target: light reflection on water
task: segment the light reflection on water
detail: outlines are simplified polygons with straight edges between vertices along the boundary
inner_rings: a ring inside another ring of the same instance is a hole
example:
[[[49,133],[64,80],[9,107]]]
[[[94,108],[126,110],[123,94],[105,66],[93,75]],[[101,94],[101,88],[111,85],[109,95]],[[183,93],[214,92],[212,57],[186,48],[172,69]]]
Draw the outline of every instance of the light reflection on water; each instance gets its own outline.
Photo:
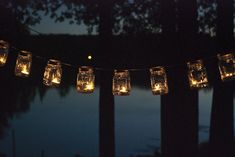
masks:
[[[11,125],[5,138],[0,143],[0,151],[8,156],[12,156],[12,143],[11,130],[14,129],[16,136],[16,150],[17,156],[22,156],[26,157],[39,156],[41,150],[44,150],[46,156],[55,156],[59,157],[72,156],[79,154],[85,157],[99,157],[99,151],[99,89],[98,87],[92,95],[78,94],[75,88],[71,88],[67,96],[63,97],[60,97],[57,90],[53,89],[48,90],[42,102],[38,93],[35,99],[31,102],[30,111],[16,116],[10,122]],[[133,87],[130,97],[129,96],[121,97],[115,97],[115,121],[116,155],[118,157],[128,157],[131,155],[147,153],[151,153],[155,151],[155,149],[160,147],[160,96],[152,96],[151,91]],[[210,114],[212,99],[212,90],[206,91],[200,89],[199,96],[199,141],[203,142],[208,140],[208,130],[210,118]]]

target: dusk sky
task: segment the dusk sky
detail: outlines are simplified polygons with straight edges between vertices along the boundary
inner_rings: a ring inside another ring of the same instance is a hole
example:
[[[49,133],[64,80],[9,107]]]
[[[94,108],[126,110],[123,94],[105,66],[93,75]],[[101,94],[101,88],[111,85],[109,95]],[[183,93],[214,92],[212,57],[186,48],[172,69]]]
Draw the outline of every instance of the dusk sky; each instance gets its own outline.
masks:
[[[42,16],[42,19],[40,23],[30,27],[37,31],[44,34],[63,34],[78,35],[82,35],[87,34],[86,26],[85,25],[69,24],[69,22],[70,21],[66,20],[63,22],[56,22],[48,16]],[[33,31],[32,34],[34,34]]]

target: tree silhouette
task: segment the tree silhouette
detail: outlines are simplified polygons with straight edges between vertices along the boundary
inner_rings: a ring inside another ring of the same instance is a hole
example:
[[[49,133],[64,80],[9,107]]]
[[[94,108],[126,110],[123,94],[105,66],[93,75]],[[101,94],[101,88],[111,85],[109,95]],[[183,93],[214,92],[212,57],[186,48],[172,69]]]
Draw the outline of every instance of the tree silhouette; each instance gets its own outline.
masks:
[[[163,28],[172,30],[170,32],[180,31],[183,25],[186,27],[182,30],[191,29],[196,29],[197,32],[213,35],[215,35],[216,30],[217,5],[218,7],[218,13],[221,12],[226,16],[221,16],[232,19],[224,14],[227,12],[231,12],[232,2],[225,2],[221,5],[219,0],[218,3],[214,0],[203,0],[193,1],[181,0],[177,1],[163,0],[117,0],[113,2],[113,6],[111,9],[113,20],[112,32],[115,34],[127,34],[131,35],[140,34],[158,34],[164,32]],[[22,23],[23,26],[39,24],[43,16],[48,16],[58,22],[62,22],[67,21],[71,24],[85,24],[89,34],[95,31],[99,32],[99,26],[101,21],[100,16],[101,10],[99,10],[99,0],[82,0],[78,1],[74,0],[42,0],[44,1],[37,0],[33,1],[25,0],[26,1],[20,0],[14,1],[2,0],[0,3],[0,7],[7,9],[10,14],[15,18]],[[194,21],[199,23],[192,27],[184,24],[191,18],[196,20]],[[220,6],[225,6],[224,11],[220,11]],[[193,14],[189,14],[191,9],[195,10]],[[218,16],[218,20],[224,20]],[[172,27],[165,27],[168,25],[172,25]],[[217,24],[219,28],[219,23],[223,23],[222,21]]]
[[[102,157],[111,157],[109,156],[115,157],[115,149],[114,116],[114,97],[112,93],[112,72],[101,71],[100,74],[101,83],[100,81],[99,110],[99,156]],[[100,20],[99,31],[99,36],[100,40],[99,43],[100,45],[99,50],[103,57],[102,60],[101,66],[104,67],[108,67],[112,66],[112,63],[110,59],[112,55],[111,50],[112,52],[112,32],[113,20],[112,16],[113,0],[100,0],[99,3]]]
[[[187,78],[186,73],[187,69],[184,66],[168,70],[169,82],[168,80],[169,88],[170,92],[166,95],[161,96],[161,148],[162,156],[167,157],[186,157],[190,156],[191,157],[195,156],[197,152],[198,136],[198,92],[194,90],[190,90],[187,82]]]
[[[225,154],[226,156],[231,155],[230,150],[232,150],[234,146],[234,139],[233,112],[233,108],[234,86],[233,82],[228,83],[224,83],[218,82],[219,78],[217,78],[217,81],[214,86],[213,98],[212,111],[211,119],[210,136],[210,146],[214,149],[220,148],[219,154]],[[218,8],[217,27],[216,31],[217,35],[217,48],[219,51],[223,51],[231,49],[234,36],[233,33],[234,26],[233,21],[233,0],[217,0]],[[219,76],[219,72],[217,70],[217,76]],[[222,108],[221,104],[225,104]],[[226,123],[223,122],[226,121]],[[223,143],[223,145],[220,144]]]
[[[162,0],[161,3],[161,14],[162,30],[164,37],[168,38],[170,36],[174,35],[176,32],[176,4],[174,0]]]
[[[218,12],[217,23],[217,30],[216,28],[218,46],[219,50],[221,51],[227,50],[232,48],[233,38],[234,38],[233,31],[234,27],[233,20],[233,0],[218,0],[217,3],[218,3],[218,7],[217,12]]]
[[[214,156],[218,155],[223,156],[234,156],[235,151],[233,151],[235,146],[234,141],[234,134],[233,113],[233,106],[234,88],[234,84],[235,83],[231,82],[230,83],[220,84],[222,83],[217,83],[214,87],[213,94],[212,111],[211,115],[210,136],[209,142],[210,146],[210,150],[213,155]]]
[[[211,36],[215,36],[216,34],[216,20],[217,14],[216,10],[217,6],[216,0],[198,0],[198,22],[199,28],[198,28],[199,33],[207,34]]]
[[[10,125],[8,120],[12,118],[16,115],[29,111],[30,107],[30,104],[34,99],[36,95],[36,87],[31,81],[31,83],[26,80],[22,80],[19,78],[12,76],[13,66],[10,66],[15,65],[11,63],[7,65],[6,65],[5,69],[0,72],[1,76],[0,81],[1,88],[2,90],[1,94],[0,111],[0,138],[4,137],[5,133],[5,128],[9,127]]]

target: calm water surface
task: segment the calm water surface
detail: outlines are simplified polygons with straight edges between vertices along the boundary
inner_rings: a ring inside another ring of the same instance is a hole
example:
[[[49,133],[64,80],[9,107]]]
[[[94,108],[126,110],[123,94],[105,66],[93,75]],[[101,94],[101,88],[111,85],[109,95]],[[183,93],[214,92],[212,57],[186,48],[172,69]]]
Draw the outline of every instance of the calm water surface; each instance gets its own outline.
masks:
[[[88,95],[80,94],[72,86],[66,97],[61,97],[56,89],[49,89],[42,101],[37,91],[35,99],[31,102],[29,111],[24,113],[20,113],[13,116],[9,123],[11,125],[6,130],[3,138],[0,142],[0,151],[8,157],[12,156],[12,130],[15,130],[16,150],[16,155],[26,157],[39,156],[42,149],[47,157],[53,156],[62,157],[75,156],[75,154],[79,154],[84,157],[98,157],[99,153],[99,88],[97,88],[93,94]],[[116,157],[128,157],[132,155],[143,154],[150,154],[160,147],[161,138],[160,121],[160,96],[153,96],[149,90],[133,87],[131,95],[126,97],[115,97],[115,131]],[[210,116],[212,100],[212,90],[199,90],[199,139],[200,143],[208,141],[208,134],[210,122]]]

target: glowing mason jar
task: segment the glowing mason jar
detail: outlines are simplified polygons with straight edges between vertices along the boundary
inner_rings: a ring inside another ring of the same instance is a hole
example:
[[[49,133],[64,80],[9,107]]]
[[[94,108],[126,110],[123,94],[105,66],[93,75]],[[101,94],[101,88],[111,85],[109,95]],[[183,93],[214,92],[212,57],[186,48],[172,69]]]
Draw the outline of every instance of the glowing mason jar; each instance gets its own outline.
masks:
[[[166,73],[164,67],[158,66],[159,67],[154,67],[150,69],[150,76],[152,92],[155,95],[161,95],[166,94],[168,93],[168,89],[167,78]]]
[[[83,66],[79,68],[79,71],[77,77],[77,91],[83,93],[92,93],[94,91],[95,85],[95,77],[94,72],[92,67],[87,66]]]
[[[113,95],[120,95],[122,96],[129,95],[131,90],[130,79],[130,75],[128,70],[116,70],[114,71],[113,82],[112,87]]]
[[[45,68],[44,76],[43,81],[43,83],[47,86],[58,86],[60,84],[62,75],[62,71],[61,62],[57,60],[50,59],[48,62],[46,67]]]
[[[15,75],[21,77],[28,77],[30,74],[31,67],[32,61],[32,53],[27,51],[20,51],[17,58],[15,69]]]
[[[217,55],[218,59],[218,63],[220,74],[221,80],[224,81],[231,80],[235,79],[235,60],[233,52],[228,54],[223,55],[219,54]]]
[[[9,44],[6,42],[2,40],[0,40],[0,67],[5,65],[6,63],[9,51]]]
[[[193,62],[189,62],[187,63],[188,69],[188,77],[191,89],[192,88],[199,88],[206,87],[210,84],[208,84],[208,80],[206,70],[202,60],[198,60]]]

